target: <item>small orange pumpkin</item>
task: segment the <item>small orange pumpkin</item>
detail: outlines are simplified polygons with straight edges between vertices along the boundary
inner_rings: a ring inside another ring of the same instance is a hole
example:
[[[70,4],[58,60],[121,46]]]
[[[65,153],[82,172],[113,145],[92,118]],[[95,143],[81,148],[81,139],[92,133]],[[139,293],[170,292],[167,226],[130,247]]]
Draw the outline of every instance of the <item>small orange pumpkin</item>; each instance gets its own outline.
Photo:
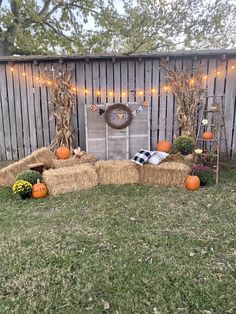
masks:
[[[168,141],[163,141],[165,140],[161,141],[158,144],[157,142],[156,149],[158,151],[164,152],[168,153],[171,150],[172,146],[172,144]]]
[[[62,147],[58,147],[56,150],[56,155],[58,159],[68,159],[71,155],[71,153],[68,147],[64,146],[60,146]]]
[[[198,176],[196,176],[190,175],[186,177],[185,182],[185,186],[188,190],[193,191],[197,190],[198,188],[199,190],[200,184],[200,180]]]
[[[36,185],[35,183],[32,187],[32,197],[37,199],[40,198],[44,198],[47,194],[47,188],[45,184],[44,183],[40,183],[40,181],[38,178]]]
[[[203,139],[210,140],[213,138],[213,133],[211,131],[207,131],[203,133]]]

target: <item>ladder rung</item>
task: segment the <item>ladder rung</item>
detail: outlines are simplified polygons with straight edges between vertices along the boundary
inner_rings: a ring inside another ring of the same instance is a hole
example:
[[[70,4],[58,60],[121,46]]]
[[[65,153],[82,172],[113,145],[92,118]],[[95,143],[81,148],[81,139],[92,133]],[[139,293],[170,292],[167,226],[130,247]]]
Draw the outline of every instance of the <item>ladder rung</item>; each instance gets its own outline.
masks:
[[[219,113],[220,115],[221,111],[217,110],[204,110],[205,113]]]
[[[213,140],[201,139],[197,139],[197,141],[201,141],[210,142],[218,142],[218,140]]]
[[[205,153],[198,154],[194,153],[198,156],[204,156],[208,153],[207,152]],[[218,154],[214,154],[216,155],[213,157],[211,158],[214,158],[218,156]]]
[[[202,124],[199,126],[204,127],[210,127],[208,126],[213,127],[217,125],[215,124],[206,125]]]

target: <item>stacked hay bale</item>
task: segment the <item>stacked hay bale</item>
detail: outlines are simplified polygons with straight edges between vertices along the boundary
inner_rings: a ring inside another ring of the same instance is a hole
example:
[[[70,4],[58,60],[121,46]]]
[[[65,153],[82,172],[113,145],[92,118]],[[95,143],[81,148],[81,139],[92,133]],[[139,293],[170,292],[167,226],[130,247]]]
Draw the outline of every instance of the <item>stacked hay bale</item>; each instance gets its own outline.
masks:
[[[57,169],[63,167],[68,167],[76,165],[79,165],[85,163],[92,163],[96,161],[96,159],[95,155],[88,153],[87,153],[79,157],[75,157],[63,160],[61,159],[54,159],[52,164],[53,166],[53,168]]]
[[[28,170],[28,165],[33,163],[40,162],[44,163],[45,164],[47,168],[51,168],[53,163],[54,158],[55,158],[53,153],[51,152],[49,148],[43,147],[33,152],[33,153],[19,161],[16,162],[0,170],[0,186],[6,186],[4,187],[10,186],[14,183],[18,174],[23,171]]]
[[[49,194],[55,196],[64,193],[75,191],[92,188],[97,186],[99,182],[98,181],[98,176],[96,170],[94,166],[89,164],[83,164],[69,167],[47,170],[43,172],[43,180],[47,187]]]
[[[139,169],[140,171],[140,183],[143,184],[159,185],[166,186],[176,186],[183,187],[184,185],[185,180],[186,176],[190,173],[190,167],[187,165],[183,163],[177,162],[163,162],[158,165],[146,164]]]
[[[95,163],[95,166],[98,173],[99,181],[100,185],[117,184],[132,184],[139,183],[139,166],[138,166],[132,162],[127,160],[108,160],[104,161],[99,161]]]

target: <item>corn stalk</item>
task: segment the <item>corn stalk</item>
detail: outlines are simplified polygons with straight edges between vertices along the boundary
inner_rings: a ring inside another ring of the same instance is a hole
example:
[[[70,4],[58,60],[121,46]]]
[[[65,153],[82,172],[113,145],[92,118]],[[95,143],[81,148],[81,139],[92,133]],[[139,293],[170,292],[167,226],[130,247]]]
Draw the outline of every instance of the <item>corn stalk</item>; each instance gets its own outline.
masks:
[[[189,66],[182,70],[175,69],[168,63],[164,60],[162,60],[161,65],[166,71],[166,81],[169,85],[170,91],[174,94],[176,101],[176,116],[179,123],[179,127],[181,130],[181,134],[190,136],[194,138],[196,137],[197,117],[198,111],[201,104],[201,99],[204,92],[206,92],[206,89],[202,88],[202,82],[203,78],[202,70],[196,68],[192,66]]]
[[[54,110],[52,114],[55,118],[56,124],[56,131],[55,136],[50,146],[51,146],[52,150],[64,145],[72,150],[73,146],[74,138],[74,131],[71,119],[75,104],[75,97],[72,91],[72,87],[71,80],[73,72],[72,70],[66,70],[60,69],[59,73],[55,78],[53,73],[47,74],[45,78],[51,82],[50,86],[52,95],[51,105],[53,106]]]

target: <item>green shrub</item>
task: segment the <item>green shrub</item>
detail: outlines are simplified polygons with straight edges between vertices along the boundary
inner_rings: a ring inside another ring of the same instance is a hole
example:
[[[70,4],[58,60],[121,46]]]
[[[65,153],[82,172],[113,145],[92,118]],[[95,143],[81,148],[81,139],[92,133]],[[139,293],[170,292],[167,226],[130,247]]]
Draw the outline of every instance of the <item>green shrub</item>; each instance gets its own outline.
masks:
[[[194,165],[192,169],[194,175],[198,176],[200,180],[201,185],[203,186],[209,184],[211,184],[214,180],[214,173],[212,169],[207,166],[199,165]]]
[[[42,175],[38,172],[34,170],[27,170],[23,172],[21,172],[21,173],[17,175],[16,180],[23,180],[29,182],[33,185],[34,184],[36,184],[38,179],[41,181],[42,179]]]
[[[175,149],[180,152],[184,155],[187,155],[192,153],[195,145],[195,142],[193,138],[192,137],[183,135],[184,136],[179,136],[174,142]]]

